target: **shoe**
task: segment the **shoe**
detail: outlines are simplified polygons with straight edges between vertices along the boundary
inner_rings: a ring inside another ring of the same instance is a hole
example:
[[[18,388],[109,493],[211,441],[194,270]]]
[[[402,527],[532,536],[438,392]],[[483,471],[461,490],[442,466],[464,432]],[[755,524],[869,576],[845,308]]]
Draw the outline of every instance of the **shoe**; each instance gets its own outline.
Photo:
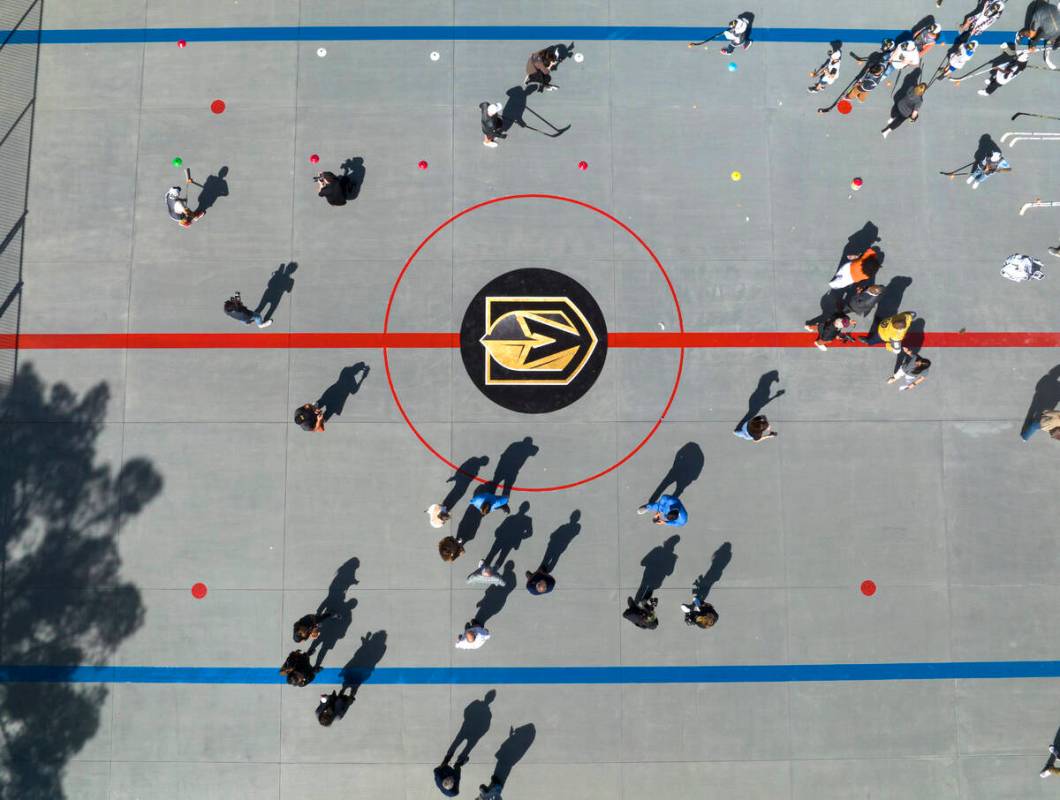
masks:
[[[972,184],[975,179],[974,174],[973,176],[969,176],[967,180],[966,181],[967,184]]]
[[[1052,255],[1056,257],[1060,257],[1060,247],[1049,247],[1048,250]]]
[[[979,90],[978,90],[977,94],[984,97],[989,96],[989,94],[985,89],[981,89]]]
[[[270,320],[266,320],[258,324],[259,329],[260,328],[265,328],[271,326],[272,322],[271,318]]]
[[[556,91],[559,87],[549,85],[544,88],[544,91]]]
[[[972,183],[972,186],[973,190],[978,188],[981,182],[977,180]]]
[[[637,508],[637,514],[640,515],[646,514],[649,510],[647,505],[642,505]]]
[[[728,45],[720,50],[721,53],[727,55],[731,54],[735,51],[732,45]]]
[[[680,608],[685,614],[691,613],[691,609],[688,605],[684,604],[680,604]]]
[[[890,130],[882,130],[881,133],[882,137],[886,139],[890,132]]]
[[[826,351],[828,347],[824,344],[820,342],[816,342],[814,343],[817,348],[822,351]]]
[[[751,46],[753,42],[749,40],[743,44],[743,49],[746,50]]]
[[[899,391],[901,392],[906,390],[912,388],[913,384],[905,384],[907,385],[900,386],[898,390]]]
[[[484,146],[492,148],[494,148],[498,147],[498,143],[494,141],[484,141]]]

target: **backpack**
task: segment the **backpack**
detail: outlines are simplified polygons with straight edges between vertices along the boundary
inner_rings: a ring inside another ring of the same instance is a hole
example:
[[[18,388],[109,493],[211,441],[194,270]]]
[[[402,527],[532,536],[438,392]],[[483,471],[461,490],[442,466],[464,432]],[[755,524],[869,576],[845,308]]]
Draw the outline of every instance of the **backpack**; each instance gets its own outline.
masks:
[[[1023,282],[1031,279],[1040,280],[1045,277],[1042,263],[1025,255],[1017,253],[1007,258],[1000,272],[1003,277],[1016,282]]]

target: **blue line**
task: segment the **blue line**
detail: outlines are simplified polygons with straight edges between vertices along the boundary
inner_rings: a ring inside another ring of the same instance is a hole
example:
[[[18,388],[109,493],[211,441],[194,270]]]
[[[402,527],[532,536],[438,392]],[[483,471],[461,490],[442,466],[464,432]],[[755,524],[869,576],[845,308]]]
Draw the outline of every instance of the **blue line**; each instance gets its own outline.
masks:
[[[41,44],[173,43],[181,39],[191,42],[392,41],[627,41],[684,42],[703,39],[722,30],[717,27],[621,26],[457,26],[315,26],[71,29],[44,29],[39,32]],[[877,44],[884,38],[896,38],[902,31],[894,29],[825,28],[780,28],[756,27],[753,32],[755,42],[823,43],[838,39],[848,44]],[[981,34],[977,39],[983,44],[998,44],[1013,39],[1013,32],[994,31]],[[14,44],[35,44],[38,40],[38,31],[17,30],[9,41]],[[945,31],[944,40],[952,43],[957,31]],[[0,38],[9,32],[0,30]]]
[[[1024,679],[1060,677],[1060,661],[987,661],[983,662],[934,662],[774,665],[693,666],[509,667],[405,667],[379,668],[362,676],[365,683],[384,685],[504,685],[605,684],[782,683],[980,679]],[[0,683],[136,683],[238,685],[264,685],[285,683],[275,668],[262,667],[40,666],[0,666]],[[314,682],[321,684],[337,685],[343,682],[341,669],[323,669]]]

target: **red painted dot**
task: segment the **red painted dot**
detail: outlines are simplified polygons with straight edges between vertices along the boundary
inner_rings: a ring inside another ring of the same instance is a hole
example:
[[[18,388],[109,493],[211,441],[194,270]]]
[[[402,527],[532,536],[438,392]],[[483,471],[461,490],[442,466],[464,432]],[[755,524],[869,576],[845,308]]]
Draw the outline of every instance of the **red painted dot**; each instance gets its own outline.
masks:
[[[422,160],[418,162],[418,168],[421,170],[426,170],[428,167],[428,163],[426,160]]]
[[[191,591],[192,596],[197,599],[203,599],[207,594],[207,586],[201,582],[197,582],[192,586]]]
[[[177,43],[178,48],[184,49],[187,45],[187,42],[184,40],[178,40]]]
[[[578,169],[582,171],[586,171],[588,168],[588,164],[587,162],[583,160],[578,163]]]
[[[217,99],[212,102],[210,107],[212,112],[216,114],[220,114],[224,112],[226,108],[226,105],[224,101],[220,99]]]
[[[875,594],[877,588],[875,583],[871,580],[866,580],[861,583],[860,589],[863,595],[867,596],[871,596]]]
[[[837,110],[842,114],[849,114],[852,110],[852,105],[847,99],[841,99],[837,105]]]
[[[314,153],[315,154],[310,155],[309,160],[311,164],[315,164],[319,163],[320,159],[319,155]]]

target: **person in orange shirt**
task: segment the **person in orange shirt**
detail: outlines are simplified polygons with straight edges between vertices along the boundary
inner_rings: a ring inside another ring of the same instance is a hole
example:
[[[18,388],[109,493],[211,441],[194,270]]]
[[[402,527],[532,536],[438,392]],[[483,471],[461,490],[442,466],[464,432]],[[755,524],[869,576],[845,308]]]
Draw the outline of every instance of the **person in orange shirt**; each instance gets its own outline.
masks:
[[[870,247],[859,255],[852,254],[848,256],[848,262],[840,265],[835,275],[828,285],[833,289],[840,289],[866,281],[873,280],[880,267],[878,252]]]

